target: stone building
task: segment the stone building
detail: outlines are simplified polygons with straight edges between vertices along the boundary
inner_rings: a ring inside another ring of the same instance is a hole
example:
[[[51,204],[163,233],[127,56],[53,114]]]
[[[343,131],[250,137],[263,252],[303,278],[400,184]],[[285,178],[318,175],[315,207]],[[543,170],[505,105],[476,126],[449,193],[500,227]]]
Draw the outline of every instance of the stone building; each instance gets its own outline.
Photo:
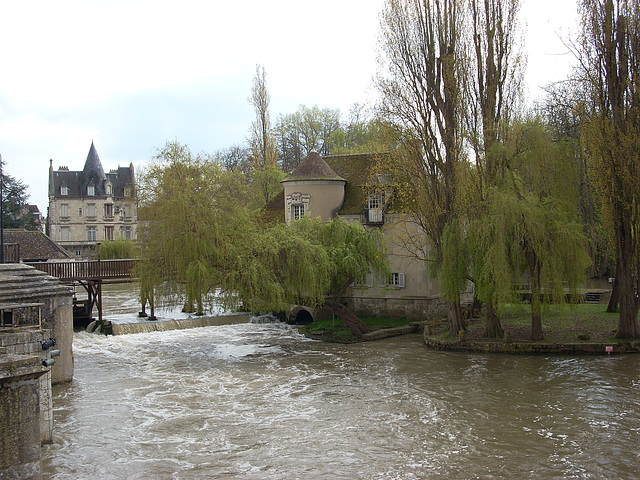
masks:
[[[105,173],[93,142],[92,143],[83,170],[71,172],[67,166],[60,167],[54,172],[52,159],[49,171],[49,202],[47,222],[47,233],[49,237],[63,247],[74,259],[87,259],[95,257],[96,245],[102,241],[120,238],[136,239],[137,229],[137,202],[135,176],[133,164]]]
[[[40,443],[50,443],[53,438],[53,415],[51,385],[71,381],[73,377],[72,326],[72,290],[57,279],[24,264],[0,264],[0,478],[23,479],[40,479]]]
[[[415,318],[425,318],[441,307],[440,298],[440,281],[429,270],[429,263],[418,258],[427,258],[429,250],[424,234],[403,209],[400,200],[389,183],[389,178],[380,172],[378,163],[381,157],[373,154],[358,154],[321,157],[318,153],[312,151],[283,182],[284,191],[265,208],[265,216],[272,221],[284,221],[289,224],[302,216],[319,217],[325,222],[338,216],[348,221],[363,223],[367,229],[379,229],[383,237],[392,272],[389,277],[381,278],[371,274],[355,283],[345,294],[343,299],[352,310],[361,315]],[[298,309],[296,314],[306,314]],[[422,238],[423,242],[415,241]]]

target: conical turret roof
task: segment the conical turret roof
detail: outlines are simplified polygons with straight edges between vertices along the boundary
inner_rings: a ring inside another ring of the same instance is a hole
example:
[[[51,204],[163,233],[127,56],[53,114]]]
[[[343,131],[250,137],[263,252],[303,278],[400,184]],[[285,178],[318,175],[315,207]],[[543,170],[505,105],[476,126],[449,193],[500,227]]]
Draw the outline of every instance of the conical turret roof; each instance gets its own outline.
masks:
[[[316,151],[311,151],[301,162],[298,166],[284,181],[311,180],[327,180],[346,181],[336,173],[324,160]]]
[[[104,180],[106,180],[106,176],[96,149],[92,140],[92,143],[87,158],[82,172],[83,176],[82,188],[86,192],[86,187],[93,184],[95,186],[97,195],[104,195]]]

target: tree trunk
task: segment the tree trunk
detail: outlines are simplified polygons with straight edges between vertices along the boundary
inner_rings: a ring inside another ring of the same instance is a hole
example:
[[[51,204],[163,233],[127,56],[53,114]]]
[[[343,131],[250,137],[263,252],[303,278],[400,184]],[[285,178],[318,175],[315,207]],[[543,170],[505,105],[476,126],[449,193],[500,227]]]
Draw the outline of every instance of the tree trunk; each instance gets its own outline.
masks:
[[[617,313],[619,308],[619,291],[617,279],[614,279],[611,295],[606,311],[608,313]]]
[[[633,275],[631,265],[628,264],[627,259],[633,257],[621,255],[618,264],[616,272],[616,284],[619,288],[619,295],[620,313],[618,323],[618,328],[614,338],[619,339],[635,339],[640,338],[640,328],[637,317],[639,304]]]
[[[463,316],[461,305],[459,300],[454,301],[448,301],[448,315],[449,333],[452,335],[458,335],[460,331],[466,331],[466,323]]]
[[[504,331],[502,327],[496,310],[493,304],[490,301],[486,306],[486,314],[485,329],[482,335],[485,338],[504,338]]]
[[[542,297],[540,276],[541,274],[541,267],[539,258],[536,253],[525,239],[524,244],[524,250],[528,265],[531,278],[531,341],[543,341],[543,336],[541,317],[541,309]]]
[[[339,303],[332,302],[328,302],[323,305],[322,309],[334,314],[340,318],[356,337],[361,338],[363,334],[373,331],[374,329],[361,320],[361,319],[345,306]]]

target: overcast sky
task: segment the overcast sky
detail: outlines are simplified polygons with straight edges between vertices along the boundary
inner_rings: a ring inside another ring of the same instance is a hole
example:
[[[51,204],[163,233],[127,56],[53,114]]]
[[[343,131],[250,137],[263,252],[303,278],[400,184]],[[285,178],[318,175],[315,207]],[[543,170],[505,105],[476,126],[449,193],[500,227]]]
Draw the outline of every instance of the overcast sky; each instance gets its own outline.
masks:
[[[0,149],[7,173],[26,182],[31,199],[46,216],[49,158],[55,167],[68,166],[70,170],[81,170],[93,140],[106,171],[132,163],[139,169],[167,140],[177,140],[195,151],[213,152],[245,141],[254,115],[248,99],[257,63],[266,67],[272,122],[280,114],[294,113],[300,105],[339,108],[345,118],[352,103],[372,103],[376,95],[371,83],[377,69],[375,60],[381,0],[326,0],[322,2],[302,2],[298,0],[250,0],[231,2],[195,0],[63,0],[1,1],[0,6]],[[565,78],[572,60],[560,40],[575,32],[576,2],[572,0],[524,0],[522,22],[526,32],[527,80],[531,99],[539,94],[539,86]]]

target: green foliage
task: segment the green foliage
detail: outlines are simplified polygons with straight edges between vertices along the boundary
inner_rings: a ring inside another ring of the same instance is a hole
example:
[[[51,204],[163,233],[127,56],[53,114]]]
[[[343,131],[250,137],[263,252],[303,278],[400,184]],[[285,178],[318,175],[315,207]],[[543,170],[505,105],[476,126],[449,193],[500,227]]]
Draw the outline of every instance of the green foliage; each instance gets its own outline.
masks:
[[[441,271],[441,287],[443,296],[450,301],[456,301],[459,297],[460,292],[465,290],[468,277],[468,245],[463,241],[462,232],[457,222],[453,221],[446,226],[443,233],[443,255]]]
[[[118,238],[112,241],[105,241],[100,244],[100,259],[104,260],[111,259],[133,259],[138,257],[138,247],[132,240],[124,238]]]
[[[4,161],[2,161],[2,210],[2,218],[4,228],[23,228],[27,230],[39,230],[41,226],[35,217],[28,209],[28,201],[27,186],[20,180],[8,175],[4,171]]]
[[[569,153],[563,144],[553,142],[549,134],[539,121],[531,120],[514,127],[512,156],[506,156],[508,165],[502,182],[486,189],[482,215],[472,221],[469,227],[469,242],[471,246],[476,295],[480,300],[498,306],[513,299],[513,287],[518,283],[529,282],[546,293],[545,298],[555,302],[564,301],[566,289],[575,290],[584,279],[590,261],[587,251],[587,245],[577,207],[578,201],[577,176],[573,168],[575,164],[566,160]],[[534,299],[540,296],[534,291]]]
[[[162,287],[163,296],[177,296],[184,298],[183,285],[188,292],[187,300],[202,305],[203,298],[212,292],[219,282],[220,276],[217,266],[227,264],[236,256],[234,238],[242,235],[250,223],[243,203],[245,186],[240,180],[240,176],[223,170],[216,164],[199,155],[193,155],[187,147],[171,141],[156,156],[157,161],[141,173],[139,187],[141,224],[139,230],[139,239],[142,246],[142,267],[149,273],[144,277]]]
[[[225,171],[217,164],[192,154],[187,147],[170,142],[158,154],[158,162],[143,172],[140,183],[141,221],[139,233],[142,260],[137,268],[143,285],[141,295],[146,298],[154,287],[160,298],[178,298],[184,301],[187,310],[202,313],[215,295],[220,295],[228,307],[255,310],[284,310],[288,304],[297,303],[319,308],[327,295],[339,295],[353,279],[372,270],[387,272],[388,268],[378,235],[365,230],[361,224],[335,220],[325,224],[305,217],[289,226],[281,223],[265,228],[253,216],[241,190],[246,186],[242,174]]]
[[[350,330],[341,319],[337,318],[316,321],[305,327],[306,332],[320,334],[326,334],[335,341],[347,342],[349,343],[358,341],[358,338],[352,334]],[[394,328],[409,325],[410,321],[404,318],[364,317],[360,319],[366,324],[376,329]]]

